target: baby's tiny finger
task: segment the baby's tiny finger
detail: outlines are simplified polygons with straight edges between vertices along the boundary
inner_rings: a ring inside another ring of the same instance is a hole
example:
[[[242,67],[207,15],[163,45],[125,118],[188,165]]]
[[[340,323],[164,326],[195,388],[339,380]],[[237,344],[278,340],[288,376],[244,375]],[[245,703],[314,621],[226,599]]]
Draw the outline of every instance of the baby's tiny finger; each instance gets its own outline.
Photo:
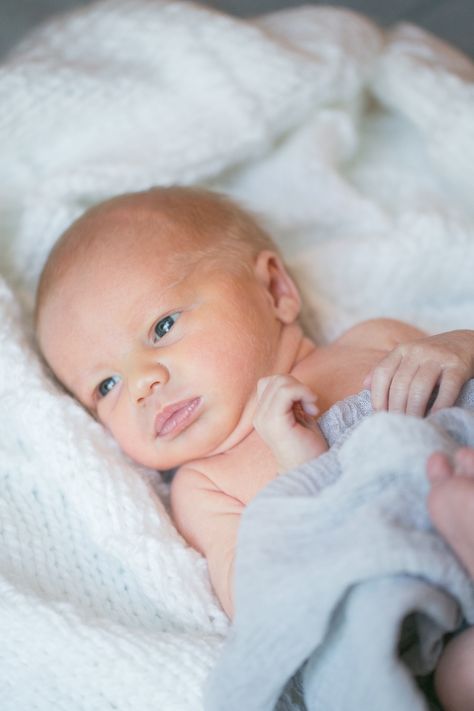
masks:
[[[315,403],[313,402],[306,402],[303,400],[301,401],[303,409],[308,415],[314,416],[318,414],[319,413],[319,409]]]
[[[272,379],[272,376],[267,376],[259,379],[257,383],[257,397],[259,401],[267,388],[269,384]]]
[[[314,404],[312,408],[310,403],[305,404],[300,400],[295,402],[292,409],[295,418],[297,422],[307,428],[311,429],[317,427],[315,418],[319,411],[317,407]],[[312,410],[310,413],[308,409]]]

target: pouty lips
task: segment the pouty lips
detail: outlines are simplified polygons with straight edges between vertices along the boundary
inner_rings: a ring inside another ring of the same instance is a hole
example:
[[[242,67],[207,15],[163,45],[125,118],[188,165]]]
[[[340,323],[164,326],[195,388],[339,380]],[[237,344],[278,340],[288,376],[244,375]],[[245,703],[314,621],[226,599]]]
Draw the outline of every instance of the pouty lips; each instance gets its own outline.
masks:
[[[200,397],[192,398],[172,404],[164,408],[157,416],[155,420],[155,432],[157,437],[161,437],[171,434],[174,436],[180,433],[192,423],[197,412],[196,411],[201,401]]]

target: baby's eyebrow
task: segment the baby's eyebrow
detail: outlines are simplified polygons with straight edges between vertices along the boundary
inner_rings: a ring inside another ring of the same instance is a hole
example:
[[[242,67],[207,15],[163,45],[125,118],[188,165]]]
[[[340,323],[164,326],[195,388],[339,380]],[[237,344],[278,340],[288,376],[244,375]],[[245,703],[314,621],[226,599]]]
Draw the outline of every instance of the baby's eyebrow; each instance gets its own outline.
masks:
[[[137,297],[130,305],[130,314],[128,320],[128,327],[132,329],[139,328],[143,325],[144,312],[149,317],[154,319],[169,312],[172,307],[173,296],[168,292],[172,292],[188,278],[189,274],[186,272],[173,282],[165,287],[158,295],[154,295],[151,303],[148,291],[147,291]]]

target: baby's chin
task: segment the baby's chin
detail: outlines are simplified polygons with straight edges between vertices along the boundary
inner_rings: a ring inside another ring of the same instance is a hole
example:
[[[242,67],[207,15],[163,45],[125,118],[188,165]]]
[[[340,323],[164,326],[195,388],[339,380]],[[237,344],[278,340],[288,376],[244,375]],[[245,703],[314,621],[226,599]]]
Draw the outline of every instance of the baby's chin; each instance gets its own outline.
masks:
[[[254,429],[253,422],[254,407],[249,407],[244,410],[237,423],[223,439],[205,455],[199,457],[202,459],[208,458],[222,454],[231,450],[238,445],[249,436]]]
[[[251,423],[244,427],[239,424],[239,427],[235,429],[222,440],[222,438],[218,443],[214,442],[207,448],[201,447],[192,452],[186,457],[178,456],[170,456],[162,457],[158,456],[142,457],[132,457],[138,464],[162,472],[174,471],[185,466],[191,467],[196,464],[212,457],[220,455],[230,450],[242,441],[253,431],[253,427]]]
[[[125,452],[140,465],[163,472],[178,469],[184,466],[191,466],[195,462],[202,461],[222,454],[232,449],[245,439],[253,430],[253,420],[256,398],[251,398],[241,412],[236,414],[225,422],[213,423],[211,437],[208,428],[211,422],[202,420],[197,422],[192,426],[193,432],[185,431],[167,446],[165,442],[160,443],[155,450],[143,452],[131,451]]]
[[[206,458],[219,455],[229,451],[233,449],[249,436],[254,431],[253,422],[255,413],[257,398],[255,389],[255,393],[250,397],[241,411],[235,415],[228,427],[227,432],[222,434],[219,442],[202,458]]]
[[[156,452],[150,451],[141,452],[131,447],[122,445],[118,440],[118,444],[124,454],[135,464],[148,469],[156,470],[161,472],[174,471],[185,463],[182,458],[166,456],[168,457],[160,456]]]

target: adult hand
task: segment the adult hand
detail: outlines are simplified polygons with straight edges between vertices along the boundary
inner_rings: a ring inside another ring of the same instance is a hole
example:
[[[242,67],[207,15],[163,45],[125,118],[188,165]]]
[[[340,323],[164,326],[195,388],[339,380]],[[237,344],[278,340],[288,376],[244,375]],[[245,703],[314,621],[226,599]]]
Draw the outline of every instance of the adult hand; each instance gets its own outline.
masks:
[[[474,331],[459,330],[421,338],[397,346],[381,360],[364,381],[364,385],[371,388],[372,403],[375,410],[386,410],[420,416],[425,416],[429,404],[432,412],[454,404],[464,383],[474,375]]]

